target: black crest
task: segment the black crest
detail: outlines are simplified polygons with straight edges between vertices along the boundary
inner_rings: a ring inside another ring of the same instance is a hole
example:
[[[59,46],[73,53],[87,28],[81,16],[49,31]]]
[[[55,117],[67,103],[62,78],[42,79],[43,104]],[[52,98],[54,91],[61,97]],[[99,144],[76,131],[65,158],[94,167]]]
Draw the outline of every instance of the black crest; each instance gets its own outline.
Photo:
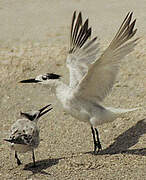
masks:
[[[45,74],[47,75],[43,75],[46,76],[47,79],[60,79],[61,76],[56,74],[50,73]]]
[[[32,115],[28,113],[26,113],[20,112],[20,115],[30,120],[31,121],[33,121],[37,116],[37,114]]]

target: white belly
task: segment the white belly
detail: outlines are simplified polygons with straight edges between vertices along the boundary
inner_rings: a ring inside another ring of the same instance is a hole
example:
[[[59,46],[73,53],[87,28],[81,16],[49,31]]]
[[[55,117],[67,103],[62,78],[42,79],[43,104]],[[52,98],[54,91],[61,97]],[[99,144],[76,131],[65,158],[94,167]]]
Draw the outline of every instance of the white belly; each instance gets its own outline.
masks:
[[[75,99],[67,99],[63,105],[65,111],[71,115],[75,118],[79,120],[84,122],[88,122],[91,125],[96,126],[101,125],[105,123],[111,122],[116,118],[114,114],[113,113],[102,106],[98,104],[94,104],[85,100],[81,99],[80,100],[73,98]]]
[[[11,149],[16,151],[20,153],[25,153],[29,151],[32,151],[33,148],[31,146],[27,145],[17,144],[11,143]]]
[[[73,101],[67,100],[63,105],[65,111],[73,117],[81,121],[85,122],[89,122],[90,117],[89,114],[79,101],[77,101],[74,99]]]

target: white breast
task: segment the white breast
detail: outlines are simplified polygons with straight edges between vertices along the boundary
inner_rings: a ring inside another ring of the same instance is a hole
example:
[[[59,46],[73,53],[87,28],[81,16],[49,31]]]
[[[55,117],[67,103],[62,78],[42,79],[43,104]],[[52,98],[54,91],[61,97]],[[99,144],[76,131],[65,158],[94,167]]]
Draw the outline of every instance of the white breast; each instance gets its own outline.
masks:
[[[16,151],[20,153],[25,153],[29,151],[32,151],[33,148],[27,145],[17,144],[11,143],[11,149]]]

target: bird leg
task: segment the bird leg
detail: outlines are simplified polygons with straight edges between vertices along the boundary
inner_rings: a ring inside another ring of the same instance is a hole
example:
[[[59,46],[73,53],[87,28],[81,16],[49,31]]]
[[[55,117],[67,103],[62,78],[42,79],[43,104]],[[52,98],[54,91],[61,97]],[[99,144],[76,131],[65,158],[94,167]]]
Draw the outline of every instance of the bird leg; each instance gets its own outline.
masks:
[[[17,152],[16,150],[15,153],[15,157],[17,160],[17,164],[20,165],[22,164],[18,157]]]
[[[93,137],[94,145],[94,155],[96,153],[96,149],[97,147],[96,142],[95,133],[93,127],[91,126],[92,133]]]
[[[99,134],[96,128],[95,127],[95,132],[94,129],[91,125],[92,135],[93,135],[94,147],[94,154],[96,154],[96,150],[98,147],[98,153],[102,148],[99,138]],[[95,137],[95,133],[96,131],[96,135]],[[97,137],[97,141],[96,139]]]
[[[32,150],[32,155],[33,163],[33,167],[36,167],[35,159],[34,150]]]
[[[95,128],[96,135],[97,139],[97,141],[98,153],[101,149],[102,151],[102,147],[100,142],[99,135],[97,128]]]

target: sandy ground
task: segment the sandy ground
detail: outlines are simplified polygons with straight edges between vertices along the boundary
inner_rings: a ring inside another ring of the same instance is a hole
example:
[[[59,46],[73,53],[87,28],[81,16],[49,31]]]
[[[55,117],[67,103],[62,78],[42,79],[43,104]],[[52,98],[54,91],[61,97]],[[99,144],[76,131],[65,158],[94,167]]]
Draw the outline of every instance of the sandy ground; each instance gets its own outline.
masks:
[[[137,25],[138,31],[136,36],[142,36],[141,41],[134,51],[121,62],[121,68],[111,95],[105,100],[104,104],[109,106],[125,108],[140,107],[146,107],[146,0],[102,0],[97,1],[79,0],[70,1],[64,0],[59,1],[55,0],[31,0],[27,1],[17,0],[1,0],[0,3],[0,157],[1,161],[0,166],[0,179],[27,179],[31,180],[42,179],[52,180],[61,179],[105,179],[117,180],[121,179],[125,180],[134,179],[142,180],[146,179],[146,112],[144,108],[124,116],[109,124],[105,124],[99,128],[103,151],[96,156],[92,155],[93,145],[90,127],[86,124],[80,122],[63,112],[61,108],[57,106],[57,102],[54,97],[48,94],[47,90],[39,86],[31,85],[24,85],[17,83],[21,80],[35,76],[41,73],[50,72],[55,72],[63,76],[67,83],[68,71],[65,66],[65,62],[68,46],[68,37],[72,14],[74,10],[83,11],[83,17],[89,17],[93,32],[99,36],[101,45],[101,52],[106,47],[112,38],[127,12],[134,11],[134,15],[137,19]],[[27,111],[33,109],[37,109],[51,102],[54,108],[48,115],[41,119],[39,123],[41,140],[39,148],[35,151],[37,162],[37,168],[31,168],[32,164],[32,159],[30,153],[20,155],[23,164],[18,167],[14,158],[14,153],[9,150],[8,144],[3,142],[3,138],[7,136],[7,132],[12,124],[19,116],[19,111]]]

